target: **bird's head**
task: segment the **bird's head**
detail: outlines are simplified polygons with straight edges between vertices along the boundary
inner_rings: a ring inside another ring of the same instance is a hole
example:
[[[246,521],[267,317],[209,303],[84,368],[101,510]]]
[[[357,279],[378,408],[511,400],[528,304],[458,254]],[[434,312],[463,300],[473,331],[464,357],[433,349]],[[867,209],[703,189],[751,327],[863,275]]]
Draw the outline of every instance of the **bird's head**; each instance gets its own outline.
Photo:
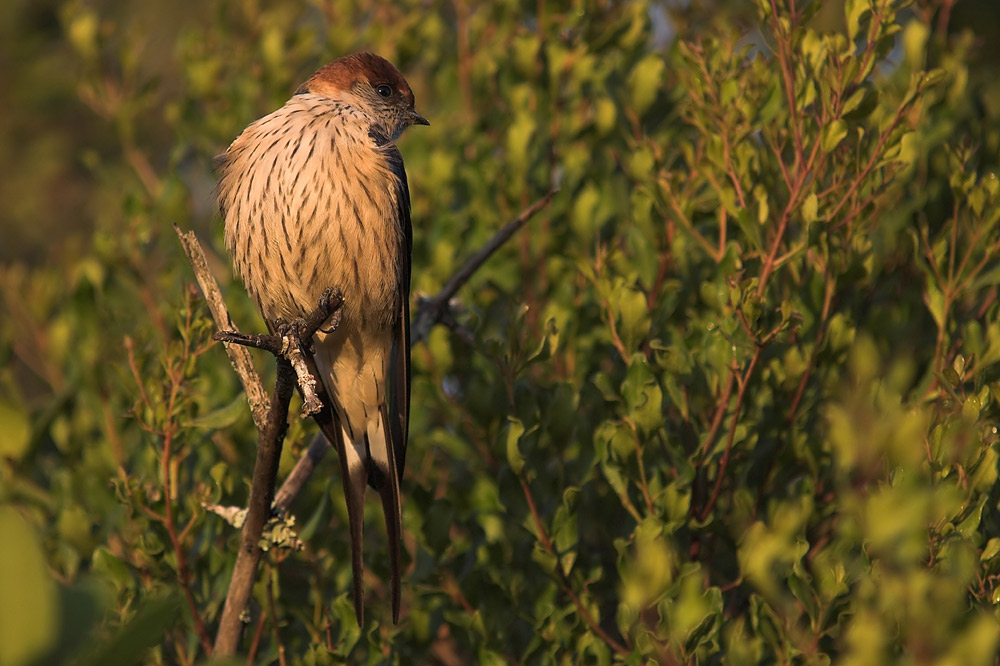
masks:
[[[406,128],[414,124],[429,125],[428,121],[414,110],[414,96],[410,87],[398,70],[387,60],[373,53],[361,52],[339,58],[319,69],[299,89],[296,94],[309,93],[349,102],[369,115],[373,122],[372,130],[383,141],[396,141]]]

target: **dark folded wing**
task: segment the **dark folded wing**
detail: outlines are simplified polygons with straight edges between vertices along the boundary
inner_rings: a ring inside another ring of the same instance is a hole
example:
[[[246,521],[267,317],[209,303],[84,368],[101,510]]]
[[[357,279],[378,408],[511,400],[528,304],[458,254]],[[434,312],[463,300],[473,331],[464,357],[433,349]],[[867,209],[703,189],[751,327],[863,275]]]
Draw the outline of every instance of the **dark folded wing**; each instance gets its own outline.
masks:
[[[410,214],[410,198],[407,179],[401,154],[395,145],[386,148],[387,162],[397,181],[396,186],[397,218],[403,238],[403,247],[400,256],[398,317],[394,326],[389,371],[389,414],[395,418],[390,418],[390,434],[396,462],[396,471],[401,476],[403,472],[408,435],[411,378],[410,371],[410,325],[409,310],[412,240],[412,230]]]
[[[397,148],[393,145],[385,147],[388,166],[396,178],[396,217],[403,241],[399,259],[399,283],[397,287],[397,316],[394,322],[387,381],[387,402],[381,406],[381,417],[385,428],[388,463],[384,476],[376,465],[371,483],[379,492],[383,508],[389,545],[392,598],[392,613],[394,624],[399,620],[401,593],[400,576],[401,504],[400,481],[403,472],[408,433],[410,383],[409,306],[410,274],[410,258],[412,246],[412,234],[408,185],[401,156]]]

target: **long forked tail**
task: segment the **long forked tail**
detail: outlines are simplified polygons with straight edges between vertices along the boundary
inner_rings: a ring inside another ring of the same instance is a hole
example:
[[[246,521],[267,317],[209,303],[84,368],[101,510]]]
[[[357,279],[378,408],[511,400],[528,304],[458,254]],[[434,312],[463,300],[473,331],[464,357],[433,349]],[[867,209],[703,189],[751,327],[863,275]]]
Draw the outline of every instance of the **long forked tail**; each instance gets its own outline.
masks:
[[[328,401],[321,412],[314,416],[323,433],[336,450],[341,472],[342,483],[346,502],[349,524],[353,580],[353,595],[356,617],[359,627],[364,626],[363,553],[363,531],[364,499],[368,476],[365,463],[361,460]]]
[[[391,579],[391,598],[393,622],[398,624],[400,609],[401,592],[400,561],[400,546],[402,533],[401,520],[401,502],[399,480],[393,433],[385,424],[390,424],[387,408],[384,402],[380,409],[378,422],[370,425],[366,437],[369,453],[370,469],[369,480],[371,485],[379,494],[384,515],[389,552]]]
[[[350,432],[341,425],[334,411],[328,407],[315,417],[323,432],[337,450],[348,514],[351,543],[354,605],[359,626],[363,626],[364,617],[363,562],[363,521],[366,486],[370,484],[379,494],[384,514],[388,544],[391,581],[391,599],[393,622],[398,624],[401,604],[401,501],[397,463],[392,437],[386,437],[387,410],[383,405],[377,421],[373,421],[361,439],[367,455],[362,459],[357,446],[350,438]]]
[[[317,363],[323,383],[323,399],[327,408],[315,417],[324,434],[337,450],[348,513],[351,542],[355,608],[359,626],[363,626],[363,532],[364,498],[367,484],[379,493],[384,515],[388,542],[393,623],[398,623],[401,603],[401,507],[400,478],[405,445],[405,432],[394,393],[385,391],[385,366],[375,362],[355,365],[351,355],[339,355],[346,367],[339,368],[339,377],[333,374],[334,363],[332,350],[320,344],[317,348]],[[331,399],[331,393],[339,392],[337,399]]]

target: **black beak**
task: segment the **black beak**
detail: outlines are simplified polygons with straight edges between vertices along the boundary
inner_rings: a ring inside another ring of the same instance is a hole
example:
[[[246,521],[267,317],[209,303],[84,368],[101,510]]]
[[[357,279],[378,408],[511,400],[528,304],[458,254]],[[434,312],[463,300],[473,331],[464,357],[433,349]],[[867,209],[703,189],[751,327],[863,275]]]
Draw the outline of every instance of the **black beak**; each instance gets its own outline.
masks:
[[[430,124],[428,120],[415,111],[411,109],[409,119],[411,125],[420,125],[429,126]]]

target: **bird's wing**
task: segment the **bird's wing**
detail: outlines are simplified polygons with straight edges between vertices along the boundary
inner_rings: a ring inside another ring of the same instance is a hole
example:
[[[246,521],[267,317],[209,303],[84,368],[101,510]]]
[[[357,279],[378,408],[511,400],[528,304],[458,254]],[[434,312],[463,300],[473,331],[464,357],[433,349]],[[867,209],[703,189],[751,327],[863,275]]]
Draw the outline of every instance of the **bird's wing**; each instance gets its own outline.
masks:
[[[400,298],[399,317],[394,326],[389,372],[390,394],[390,413],[398,419],[400,430],[393,438],[398,444],[395,449],[398,473],[402,475],[405,464],[405,457],[408,434],[411,378],[410,373],[410,315],[409,311],[412,241],[412,230],[408,184],[402,158],[397,147],[393,146],[388,153],[390,167],[397,178],[397,215],[403,238],[403,247],[400,256],[400,281],[397,292]]]
[[[408,185],[401,155],[393,144],[386,148],[387,162],[396,179],[397,219],[403,239],[400,257],[397,316],[394,322],[389,362],[387,400],[380,409],[385,431],[388,463],[384,479],[372,478],[372,484],[379,493],[385,519],[390,558],[393,621],[398,623],[400,603],[400,542],[402,533],[401,519],[400,482],[404,467],[408,433],[410,389],[409,293],[412,234]]]

